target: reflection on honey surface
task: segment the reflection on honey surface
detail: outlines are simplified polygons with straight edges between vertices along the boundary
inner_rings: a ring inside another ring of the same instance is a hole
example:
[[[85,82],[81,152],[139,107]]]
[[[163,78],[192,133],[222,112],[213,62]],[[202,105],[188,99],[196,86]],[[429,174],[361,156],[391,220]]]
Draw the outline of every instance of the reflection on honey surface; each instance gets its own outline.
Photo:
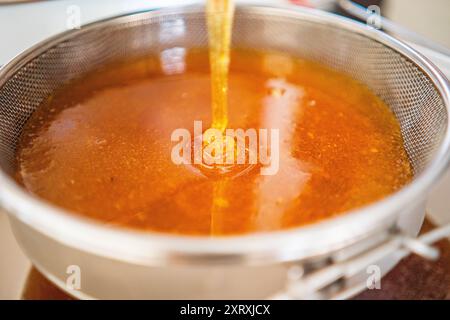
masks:
[[[205,129],[211,126],[211,98],[207,50],[183,51],[183,69],[165,74],[167,58],[154,56],[107,66],[63,88],[40,107],[28,122],[17,152],[17,179],[31,192],[53,203],[83,215],[116,225],[163,232],[203,235],[226,235],[287,228],[314,222],[375,201],[395,191],[411,179],[412,173],[403,145],[398,124],[389,109],[365,87],[345,76],[313,63],[280,54],[240,50],[232,52],[229,79],[228,128],[277,128],[280,134],[280,161],[278,174],[263,177],[256,169],[234,178],[209,179],[171,161],[171,132],[178,128],[192,129],[194,120],[202,121]],[[214,222],[210,217],[214,210]]]

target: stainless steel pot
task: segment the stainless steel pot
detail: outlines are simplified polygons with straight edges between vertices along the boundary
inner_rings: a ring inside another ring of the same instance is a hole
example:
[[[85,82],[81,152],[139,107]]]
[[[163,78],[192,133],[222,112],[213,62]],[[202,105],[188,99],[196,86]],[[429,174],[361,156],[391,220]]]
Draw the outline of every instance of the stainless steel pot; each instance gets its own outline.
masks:
[[[390,106],[400,122],[406,148],[415,172],[415,180],[395,194],[374,204],[314,225],[276,232],[218,238],[187,237],[140,232],[108,227],[65,211],[31,195],[17,185],[11,177],[14,167],[14,155],[18,138],[27,120],[41,102],[63,84],[101,65],[121,58],[155,54],[176,47],[188,48],[208,45],[203,7],[188,7],[144,12],[101,21],[55,37],[19,55],[0,71],[0,203],[8,211],[12,228],[19,243],[34,265],[55,284],[78,298],[205,298],[328,297],[342,289],[350,288],[348,295],[362,288],[367,276],[365,266],[375,263],[384,275],[409,250],[428,255],[435,253],[413,238],[423,222],[427,192],[446,169],[450,156],[449,106],[450,102],[449,85],[443,75],[427,60],[406,45],[370,27],[327,13],[294,7],[238,6],[234,23],[233,46],[281,51],[320,62],[348,74],[367,85]],[[66,282],[75,264],[81,271],[81,289],[67,289]],[[423,240],[427,243],[450,230],[444,229]]]

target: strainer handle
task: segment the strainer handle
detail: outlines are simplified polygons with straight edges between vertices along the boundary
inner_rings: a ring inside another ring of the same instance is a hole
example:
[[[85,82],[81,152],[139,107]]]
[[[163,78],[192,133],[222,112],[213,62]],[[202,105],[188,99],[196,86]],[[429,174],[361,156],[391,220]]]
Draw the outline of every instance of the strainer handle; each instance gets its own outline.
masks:
[[[304,274],[304,270],[302,264],[292,265],[288,271],[288,277],[286,285],[284,289],[278,293],[270,297],[270,299],[343,299],[354,296],[368,286],[365,281],[360,281],[355,284],[349,284],[351,278],[369,267],[381,259],[389,256],[393,256],[399,260],[405,257],[411,253],[414,253],[429,260],[436,260],[439,256],[439,250],[431,245],[439,240],[450,236],[450,224],[448,224],[437,228],[417,238],[410,237],[397,230],[393,231],[389,236],[387,240],[365,252],[352,257],[345,261],[335,262],[307,274]]]

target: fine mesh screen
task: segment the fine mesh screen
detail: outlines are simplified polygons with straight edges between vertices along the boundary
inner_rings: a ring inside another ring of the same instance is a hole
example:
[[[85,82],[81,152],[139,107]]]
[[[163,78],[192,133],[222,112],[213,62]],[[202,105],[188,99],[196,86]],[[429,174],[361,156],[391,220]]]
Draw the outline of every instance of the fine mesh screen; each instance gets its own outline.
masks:
[[[406,148],[416,173],[420,173],[433,157],[434,152],[439,146],[446,131],[448,113],[442,98],[429,77],[413,63],[395,51],[372,39],[327,23],[320,23],[299,17],[285,16],[279,11],[255,11],[240,8],[234,17],[233,46],[238,47],[271,50],[279,50],[308,59],[317,61],[344,72],[367,85],[390,106],[400,122]],[[188,48],[208,45],[204,12],[195,12],[163,14],[145,13],[118,19],[75,33],[27,62],[12,74],[0,88],[0,166],[7,172],[12,173],[14,162],[14,155],[18,139],[27,120],[39,104],[60,86],[103,64],[119,59],[144,55],[150,53],[157,54],[172,48]]]

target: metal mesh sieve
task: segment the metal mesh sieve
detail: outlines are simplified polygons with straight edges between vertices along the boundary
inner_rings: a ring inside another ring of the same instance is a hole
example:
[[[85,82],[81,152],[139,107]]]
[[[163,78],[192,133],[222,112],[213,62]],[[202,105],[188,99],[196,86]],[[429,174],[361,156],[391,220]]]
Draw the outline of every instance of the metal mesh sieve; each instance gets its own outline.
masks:
[[[238,8],[235,17],[233,36],[233,47],[281,51],[323,63],[333,68],[344,72],[367,85],[389,105],[399,120],[406,148],[415,171],[419,173],[425,169],[441,145],[447,129],[448,111],[443,94],[437,87],[433,78],[420,66],[398,50],[392,48],[381,41],[375,40],[371,33],[356,32],[322,17],[279,9]],[[177,10],[161,14],[154,12],[142,13],[98,23],[54,39],[42,47],[28,53],[5,72],[0,80],[0,167],[9,174],[13,171],[15,150],[22,130],[28,119],[42,101],[62,85],[101,65],[115,60],[149,54],[158,54],[168,49],[207,46],[207,35],[204,13],[198,9]]]

